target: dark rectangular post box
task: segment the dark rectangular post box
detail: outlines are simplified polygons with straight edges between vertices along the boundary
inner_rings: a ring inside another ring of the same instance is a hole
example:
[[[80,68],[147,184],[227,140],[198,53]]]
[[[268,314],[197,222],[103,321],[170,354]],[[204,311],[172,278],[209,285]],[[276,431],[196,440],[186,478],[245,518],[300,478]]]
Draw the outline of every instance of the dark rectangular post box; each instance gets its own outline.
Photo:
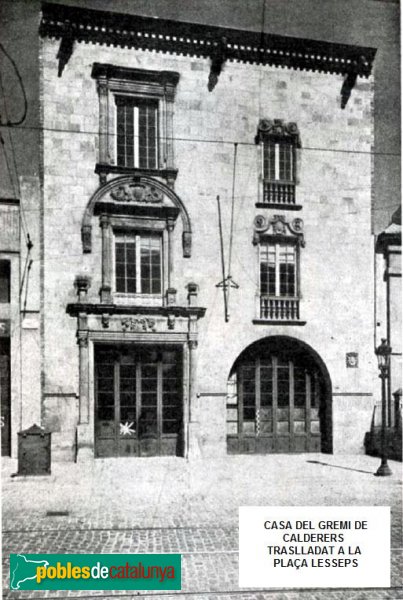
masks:
[[[27,429],[18,433],[18,475],[48,475],[51,471],[51,434],[35,424]]]

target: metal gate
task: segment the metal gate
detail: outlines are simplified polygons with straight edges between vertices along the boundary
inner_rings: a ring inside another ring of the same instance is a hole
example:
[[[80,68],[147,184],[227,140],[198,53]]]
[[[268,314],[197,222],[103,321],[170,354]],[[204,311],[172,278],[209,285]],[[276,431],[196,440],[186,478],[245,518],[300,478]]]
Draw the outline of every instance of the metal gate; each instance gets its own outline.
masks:
[[[124,456],[148,456],[183,455],[183,402],[182,379],[182,354],[181,349],[173,347],[128,346],[115,347],[111,346],[99,346],[95,348],[95,453],[97,457]]]

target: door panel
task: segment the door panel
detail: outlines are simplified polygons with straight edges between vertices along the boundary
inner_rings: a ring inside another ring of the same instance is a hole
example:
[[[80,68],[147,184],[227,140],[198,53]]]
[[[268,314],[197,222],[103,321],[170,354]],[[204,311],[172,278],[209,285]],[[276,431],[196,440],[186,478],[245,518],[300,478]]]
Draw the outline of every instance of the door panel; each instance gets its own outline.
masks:
[[[136,346],[115,347],[106,348],[100,347],[95,350],[95,442],[96,456],[143,456],[176,455],[181,449],[183,404],[182,389],[182,356],[180,350],[173,348],[165,349]]]

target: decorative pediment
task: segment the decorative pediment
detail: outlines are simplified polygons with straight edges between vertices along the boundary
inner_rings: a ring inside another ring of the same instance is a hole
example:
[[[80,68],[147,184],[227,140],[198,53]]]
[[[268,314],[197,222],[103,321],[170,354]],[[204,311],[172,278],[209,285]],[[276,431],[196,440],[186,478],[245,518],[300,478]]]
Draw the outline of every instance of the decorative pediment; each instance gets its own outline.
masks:
[[[153,218],[173,224],[180,214],[183,226],[182,238],[183,242],[183,257],[191,257],[191,241],[192,233],[190,219],[184,204],[175,192],[168,186],[156,179],[144,176],[137,177],[130,175],[116,178],[99,187],[89,201],[85,211],[82,226],[82,241],[84,253],[90,253],[92,249],[92,219],[94,215],[106,215],[110,217]]]
[[[257,215],[254,220],[254,232],[253,243],[255,244],[259,243],[262,237],[270,237],[280,239],[285,241],[290,240],[295,241],[304,248],[305,244],[303,229],[303,220],[300,218],[296,218],[289,222],[281,215],[275,215],[272,217],[266,217],[262,215]]]
[[[299,131],[296,123],[292,122],[286,123],[280,119],[276,119],[272,120],[268,119],[261,119],[259,122],[257,132],[255,139],[255,144],[272,139],[282,141],[288,141],[292,143],[297,147],[301,147],[301,143]]]

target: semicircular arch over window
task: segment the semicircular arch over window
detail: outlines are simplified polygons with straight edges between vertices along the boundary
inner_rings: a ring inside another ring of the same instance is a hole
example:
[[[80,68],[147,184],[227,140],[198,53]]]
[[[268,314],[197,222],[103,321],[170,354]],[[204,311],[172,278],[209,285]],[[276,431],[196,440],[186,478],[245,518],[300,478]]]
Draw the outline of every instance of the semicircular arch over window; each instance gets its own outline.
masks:
[[[319,355],[308,345],[298,340],[284,336],[273,336],[259,341],[246,348],[237,359],[232,367],[228,382],[227,411],[227,450],[229,454],[246,453],[281,453],[332,452],[331,384],[327,369]]]

